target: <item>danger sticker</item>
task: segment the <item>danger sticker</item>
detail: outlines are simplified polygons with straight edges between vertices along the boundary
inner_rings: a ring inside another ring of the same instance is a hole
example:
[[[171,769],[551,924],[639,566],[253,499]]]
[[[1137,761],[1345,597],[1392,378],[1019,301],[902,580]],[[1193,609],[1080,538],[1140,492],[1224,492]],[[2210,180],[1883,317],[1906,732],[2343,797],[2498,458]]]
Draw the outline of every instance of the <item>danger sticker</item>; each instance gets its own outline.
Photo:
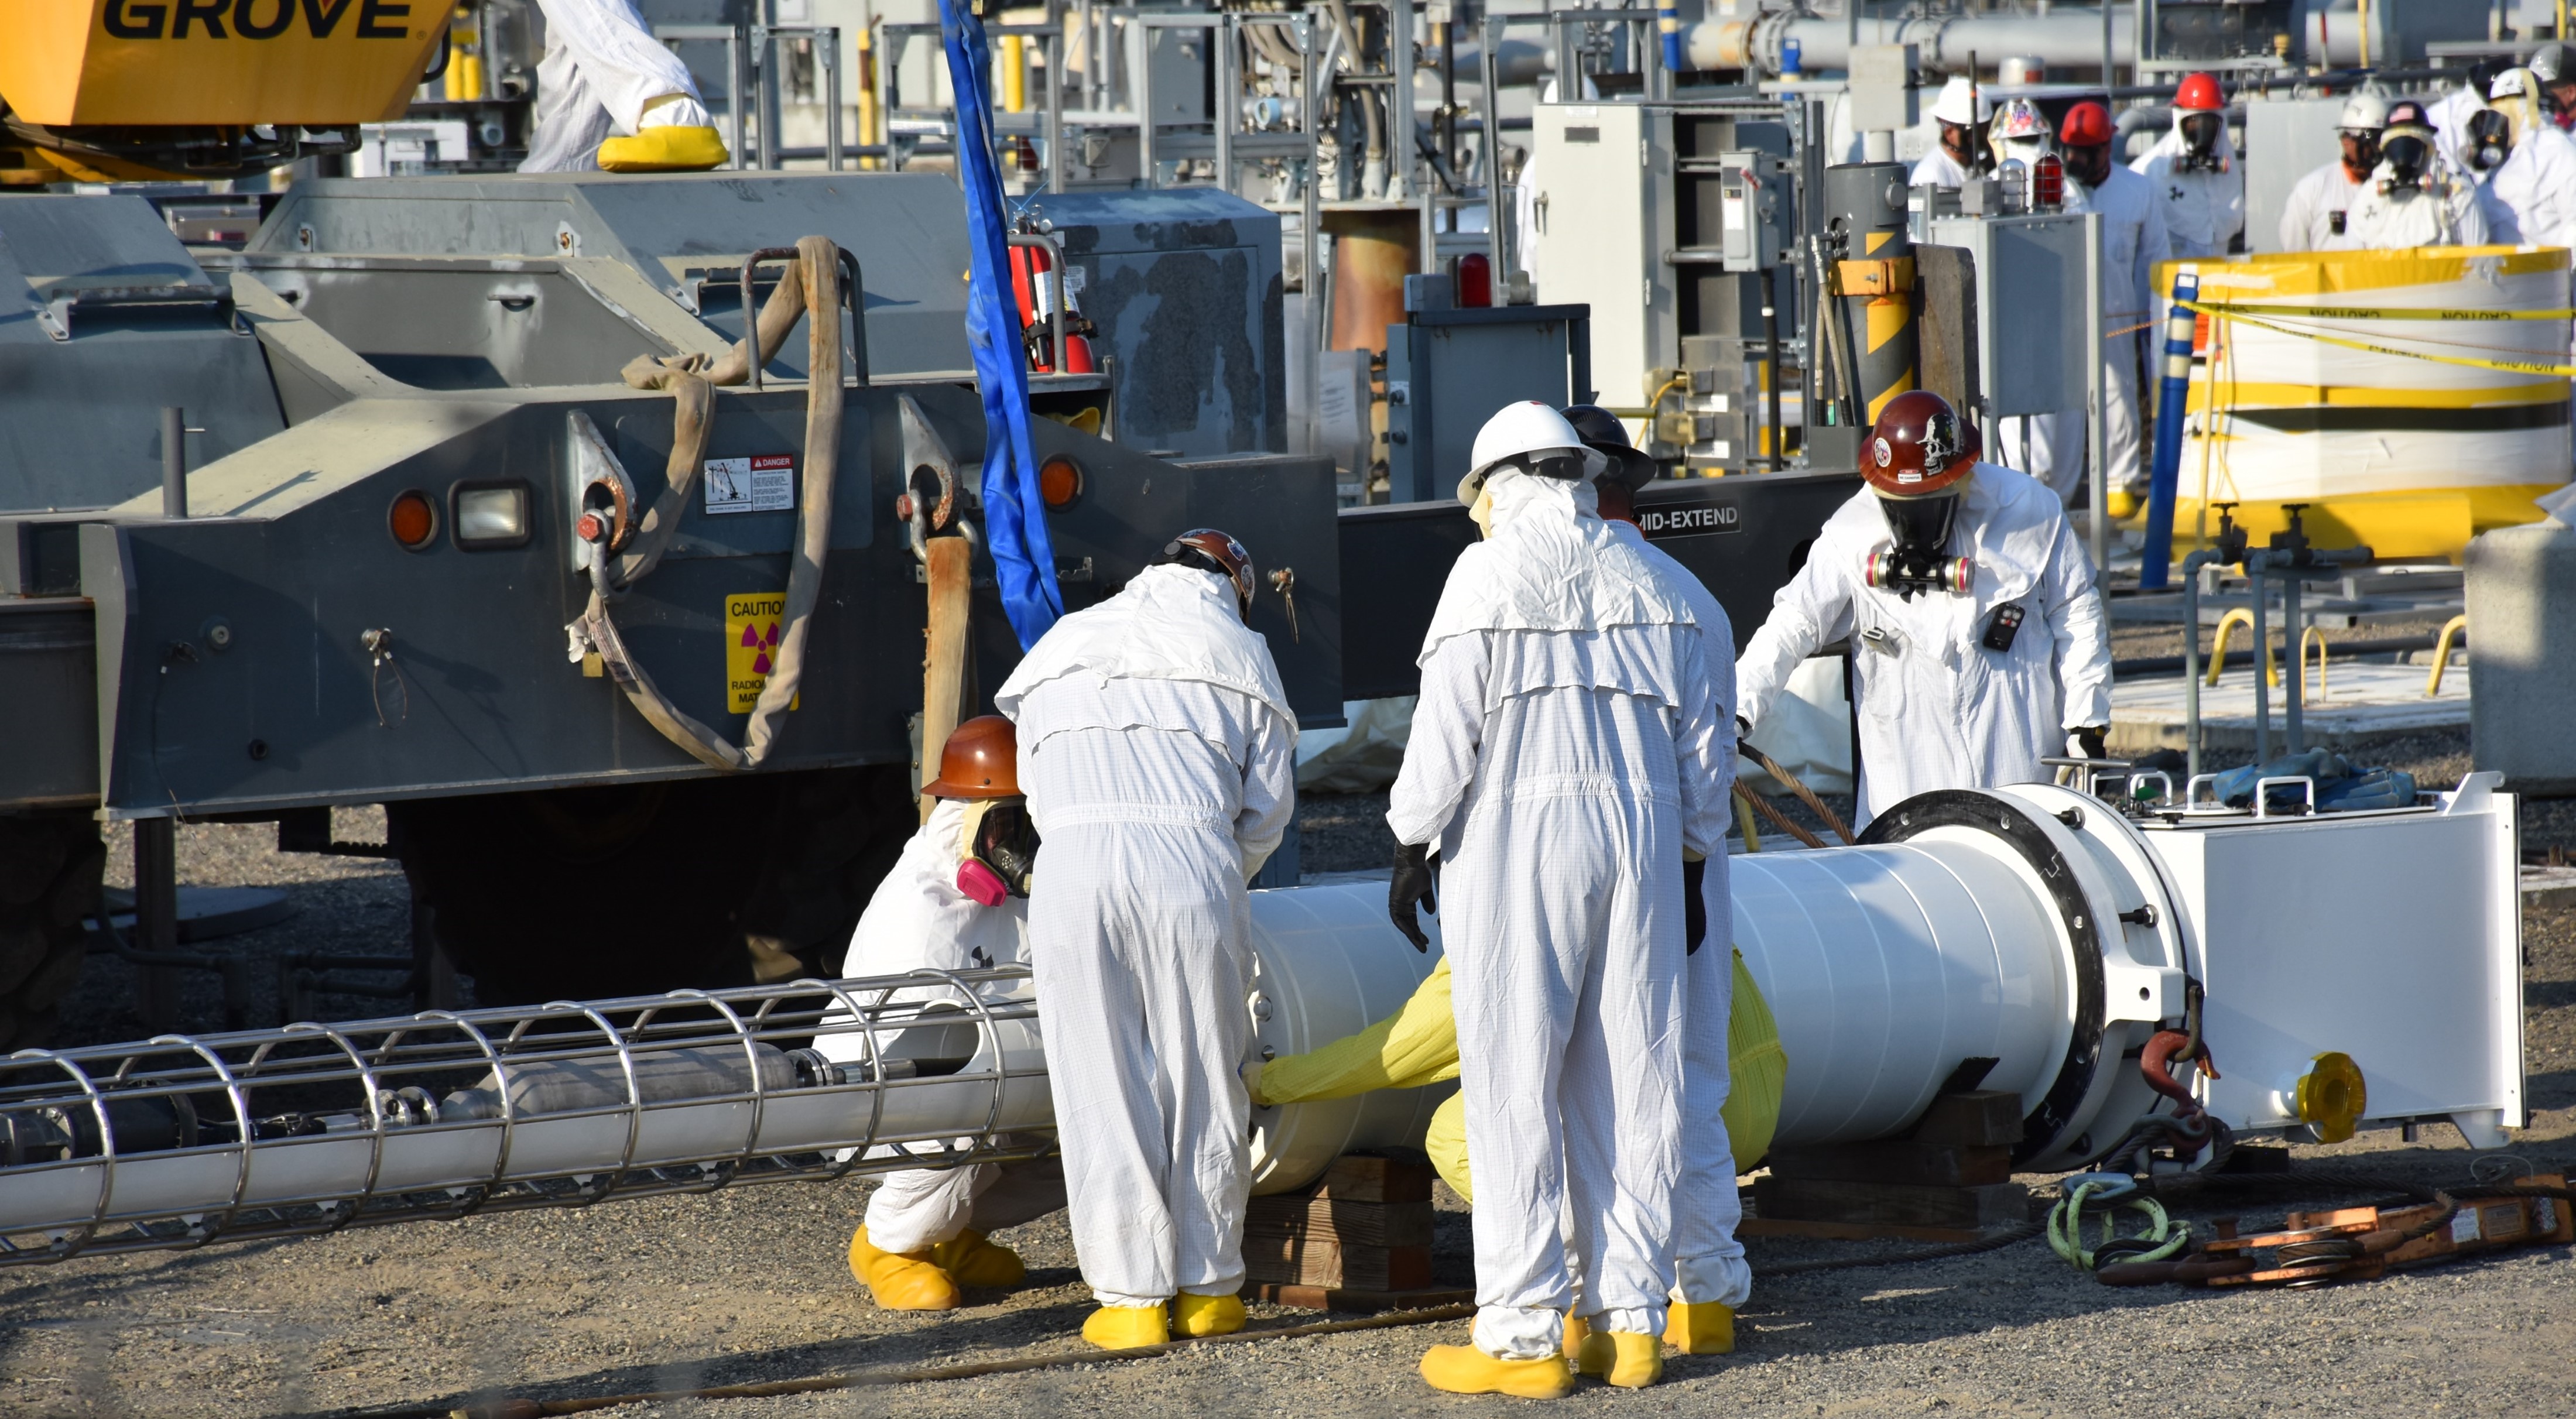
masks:
[[[791,455],[775,454],[706,460],[702,467],[706,512],[713,514],[793,510],[795,499],[794,461]]]
[[[755,707],[775,666],[781,640],[785,593],[765,592],[727,596],[726,610],[728,712],[735,714],[749,714]]]

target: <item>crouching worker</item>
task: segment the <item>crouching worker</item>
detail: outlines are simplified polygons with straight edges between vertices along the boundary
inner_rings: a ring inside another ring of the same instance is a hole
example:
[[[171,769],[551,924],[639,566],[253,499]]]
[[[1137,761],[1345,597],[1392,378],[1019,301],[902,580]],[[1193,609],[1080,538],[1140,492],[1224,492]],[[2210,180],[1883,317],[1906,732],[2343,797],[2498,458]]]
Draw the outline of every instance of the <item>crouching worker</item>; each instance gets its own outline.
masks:
[[[872,897],[856,929],[842,971],[852,977],[899,975],[917,971],[980,971],[1027,961],[1027,901],[1037,837],[1017,781],[1017,746],[1013,724],[1000,716],[982,716],[961,724],[943,747],[939,776],[922,790],[939,801]],[[987,1240],[988,1234],[1056,1211],[1066,1204],[1061,1163],[1051,1159],[894,1172],[883,1178],[849,1247],[850,1267],[881,1307],[898,1310],[947,1310],[960,1306],[962,1289],[1015,1286],[1025,1277],[1022,1260],[1010,1249]],[[866,1058],[864,1036],[853,1033],[822,1037],[822,1053],[852,1063]],[[924,1000],[958,999],[959,987],[929,987],[897,994]],[[1025,985],[1007,980],[974,987],[996,1000]]]

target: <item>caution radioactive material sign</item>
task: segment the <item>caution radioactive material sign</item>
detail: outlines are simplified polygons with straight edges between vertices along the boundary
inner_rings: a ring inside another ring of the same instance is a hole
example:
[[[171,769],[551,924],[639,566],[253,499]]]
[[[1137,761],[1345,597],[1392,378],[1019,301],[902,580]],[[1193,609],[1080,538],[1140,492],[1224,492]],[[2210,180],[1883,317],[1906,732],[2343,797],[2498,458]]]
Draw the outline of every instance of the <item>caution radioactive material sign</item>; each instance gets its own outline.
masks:
[[[784,592],[763,592],[726,596],[726,613],[728,710],[734,714],[748,714],[754,709],[772,671],[781,641],[785,596]],[[790,710],[798,708],[797,702],[791,701]]]

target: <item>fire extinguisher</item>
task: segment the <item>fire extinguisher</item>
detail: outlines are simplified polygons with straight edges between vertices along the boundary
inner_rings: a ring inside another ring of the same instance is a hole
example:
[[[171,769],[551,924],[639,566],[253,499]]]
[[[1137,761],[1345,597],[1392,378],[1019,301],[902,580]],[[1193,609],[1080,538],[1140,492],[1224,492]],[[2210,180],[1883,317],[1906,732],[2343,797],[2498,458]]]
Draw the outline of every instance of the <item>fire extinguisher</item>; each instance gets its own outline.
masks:
[[[1012,281],[1032,373],[1058,373],[1058,363],[1052,348],[1054,329],[1050,317],[1055,285],[1048,277],[1054,267],[1052,253],[1043,247],[1014,245],[1009,248]],[[1088,338],[1097,328],[1081,314],[1070,289],[1066,290],[1066,349],[1062,372],[1080,374],[1097,373]]]

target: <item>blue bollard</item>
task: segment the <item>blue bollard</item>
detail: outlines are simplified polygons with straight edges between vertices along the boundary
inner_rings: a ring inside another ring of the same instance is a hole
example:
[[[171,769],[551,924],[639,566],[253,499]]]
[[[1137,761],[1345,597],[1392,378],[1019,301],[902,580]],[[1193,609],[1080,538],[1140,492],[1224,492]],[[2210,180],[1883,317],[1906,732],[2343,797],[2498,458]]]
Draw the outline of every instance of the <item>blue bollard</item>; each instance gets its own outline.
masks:
[[[2187,267],[2175,273],[2171,297],[2174,304],[2167,317],[2159,408],[2140,581],[2141,589],[2164,589],[2169,583],[2173,524],[2196,316],[2181,303],[2197,301],[2197,272]]]

